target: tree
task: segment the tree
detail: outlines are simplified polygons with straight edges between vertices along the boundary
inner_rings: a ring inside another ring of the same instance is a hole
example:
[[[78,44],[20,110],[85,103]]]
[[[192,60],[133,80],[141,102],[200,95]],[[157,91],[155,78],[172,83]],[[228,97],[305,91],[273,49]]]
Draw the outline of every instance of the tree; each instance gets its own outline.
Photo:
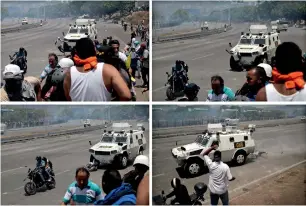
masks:
[[[170,18],[175,21],[189,21],[190,17],[189,18],[189,13],[186,11],[182,9],[180,9],[178,10],[172,14]]]
[[[9,16],[8,9],[4,7],[1,7],[1,21],[5,18]]]

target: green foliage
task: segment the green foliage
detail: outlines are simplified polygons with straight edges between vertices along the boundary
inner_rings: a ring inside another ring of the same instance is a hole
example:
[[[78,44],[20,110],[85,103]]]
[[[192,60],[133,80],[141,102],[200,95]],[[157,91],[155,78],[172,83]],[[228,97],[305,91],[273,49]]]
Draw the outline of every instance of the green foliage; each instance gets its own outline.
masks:
[[[8,14],[8,9],[4,7],[1,7],[1,20],[2,20],[7,17],[8,17],[9,13]]]
[[[111,15],[117,12],[124,14],[124,12],[131,12],[135,6],[133,1],[87,1],[75,1],[71,2],[64,2],[46,6],[46,17],[49,18],[67,17],[72,16],[77,16],[85,14],[88,14],[93,17],[97,16],[101,17],[103,15]],[[28,11],[27,16],[30,17],[37,17],[38,13],[42,16],[44,7],[38,8],[33,8]]]
[[[257,21],[269,21],[276,20],[282,18],[286,18],[286,19],[295,21],[301,19],[306,19],[306,2],[297,2],[289,1],[291,2],[273,1],[268,1],[261,3],[257,6],[248,6],[233,8],[231,10],[231,19],[238,22],[246,21],[250,22]],[[227,17],[228,13],[228,10],[224,11],[214,12],[209,16],[209,20],[213,21],[220,20],[221,12]]]
[[[174,21],[189,21],[190,17],[189,18],[189,14],[186,10],[180,9],[176,11],[171,15],[170,19]]]
[[[41,109],[29,109],[31,108],[26,109],[22,107],[18,107],[18,108],[14,106],[7,106],[2,108],[8,109],[12,109],[15,111],[11,112],[5,112],[1,110],[1,122],[26,122],[33,121],[31,122],[38,121],[50,116],[50,114]]]

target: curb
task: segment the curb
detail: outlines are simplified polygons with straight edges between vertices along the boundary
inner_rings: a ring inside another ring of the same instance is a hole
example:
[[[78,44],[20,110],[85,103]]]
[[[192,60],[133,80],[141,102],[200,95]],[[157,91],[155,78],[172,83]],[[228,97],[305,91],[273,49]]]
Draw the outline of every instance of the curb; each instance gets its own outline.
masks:
[[[153,130],[152,139],[157,139],[173,137],[180,136],[192,135],[199,134],[202,132],[206,129],[206,126],[202,125],[197,126],[199,127],[202,127],[198,129],[196,125],[195,127],[191,129],[194,131],[186,132],[182,131],[178,131],[178,133],[163,134],[159,135],[154,135],[154,131]],[[264,125],[256,125],[256,129],[259,128],[275,127],[280,126],[286,125],[301,124],[305,124],[305,122],[302,122],[298,120],[290,122],[276,123],[268,123]],[[247,126],[242,124],[241,127]]]
[[[33,23],[35,24],[30,24],[17,27],[11,28],[1,29],[1,34],[11,33],[16,32],[21,32],[19,31],[35,28],[40,27],[40,23]],[[47,23],[47,21],[45,21],[44,20],[43,25],[46,25]]]
[[[64,131],[53,132],[49,132],[45,134],[36,134],[24,136],[18,136],[10,138],[5,138],[1,139],[1,144],[8,144],[12,143],[21,142],[38,139],[40,139],[54,137],[65,135],[66,135],[89,132],[97,130],[104,128],[105,125],[95,125],[97,126],[93,126],[86,128],[72,129]]]
[[[208,31],[202,32],[198,32],[186,34],[182,34],[165,37],[159,37],[155,39],[152,39],[152,43],[155,44],[157,44],[165,42],[169,42],[174,41],[187,39],[200,38],[206,36],[212,35],[215,34],[224,33],[224,29],[225,28],[220,28],[218,29],[213,29]],[[232,29],[232,27],[228,27],[226,31],[225,32],[226,32]]]

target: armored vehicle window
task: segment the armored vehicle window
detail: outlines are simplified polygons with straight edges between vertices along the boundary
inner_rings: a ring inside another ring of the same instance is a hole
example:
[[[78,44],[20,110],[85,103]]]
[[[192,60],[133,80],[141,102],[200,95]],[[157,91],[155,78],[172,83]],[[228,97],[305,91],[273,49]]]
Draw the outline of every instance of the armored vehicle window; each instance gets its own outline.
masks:
[[[102,136],[101,142],[113,142],[113,136],[104,136],[103,138]]]
[[[88,33],[88,29],[86,28],[82,28],[81,30],[80,28],[80,33]]]
[[[251,44],[251,39],[246,39],[242,38],[239,43],[240,44]]]
[[[78,33],[78,29],[71,28],[69,31],[70,34],[77,34]]]
[[[141,139],[139,139],[138,142],[139,145],[142,145],[143,144],[143,140]]]
[[[142,139],[143,138],[143,134],[141,134]]]
[[[244,140],[248,140],[248,136],[244,136]]]
[[[230,137],[229,141],[230,139],[230,142],[234,142],[234,137]]]
[[[130,137],[130,144],[133,144],[133,139],[134,138]]]
[[[126,143],[127,139],[127,137],[116,137],[116,138],[115,142],[118,143]]]
[[[138,135],[136,135],[136,139],[138,139]]]
[[[254,44],[265,44],[265,39],[255,39]]]

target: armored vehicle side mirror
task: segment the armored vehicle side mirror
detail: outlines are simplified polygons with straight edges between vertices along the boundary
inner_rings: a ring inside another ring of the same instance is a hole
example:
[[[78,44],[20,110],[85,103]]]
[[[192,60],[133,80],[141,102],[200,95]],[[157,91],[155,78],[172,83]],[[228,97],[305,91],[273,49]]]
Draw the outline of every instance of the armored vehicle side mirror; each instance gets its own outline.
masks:
[[[106,131],[108,130],[104,130],[104,133],[108,132]]]
[[[92,144],[92,142],[90,140],[89,143],[90,147]]]
[[[162,193],[163,196],[165,193],[163,189],[161,193]]]
[[[232,45],[233,44],[229,43],[229,47],[232,47]]]

